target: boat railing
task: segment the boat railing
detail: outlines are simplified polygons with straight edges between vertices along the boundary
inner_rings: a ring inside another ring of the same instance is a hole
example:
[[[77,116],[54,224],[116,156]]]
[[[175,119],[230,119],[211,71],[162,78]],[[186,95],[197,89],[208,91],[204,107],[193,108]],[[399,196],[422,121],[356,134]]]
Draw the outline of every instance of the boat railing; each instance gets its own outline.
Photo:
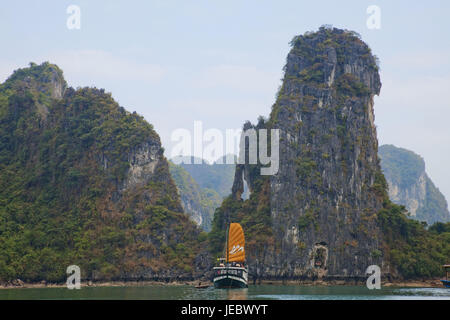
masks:
[[[217,267],[213,267],[213,269],[237,269],[241,270],[242,269],[246,269],[246,267],[244,266],[239,267],[235,266],[215,266]]]

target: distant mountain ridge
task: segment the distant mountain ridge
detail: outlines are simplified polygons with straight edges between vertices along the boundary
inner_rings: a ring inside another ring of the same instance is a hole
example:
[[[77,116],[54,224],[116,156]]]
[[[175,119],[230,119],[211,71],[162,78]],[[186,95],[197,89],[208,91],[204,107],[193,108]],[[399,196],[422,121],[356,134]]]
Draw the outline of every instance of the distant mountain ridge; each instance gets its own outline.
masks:
[[[235,172],[235,164],[226,163],[227,155],[211,164],[202,159],[193,157],[176,157],[170,160],[170,170],[178,189],[184,210],[191,218],[194,221],[206,231],[210,232],[213,217],[215,209],[219,207],[223,199],[230,194]],[[236,156],[230,154],[228,158],[236,160]],[[246,188],[243,197],[249,196]]]
[[[175,164],[171,161],[169,161],[169,166],[171,174],[177,187],[181,202],[185,213],[187,213],[196,224],[206,231],[210,231],[215,208],[220,206],[222,198],[215,190],[207,188],[202,188],[194,178],[189,173],[184,167]]]
[[[195,180],[201,188],[213,189],[223,198],[230,194],[234,176],[235,168],[235,164],[230,164],[226,162],[227,155],[222,157],[221,162],[217,161],[211,164],[202,159],[194,157],[190,157],[190,159],[183,159],[186,160],[191,160],[182,162],[183,158],[178,157],[171,160],[179,164],[179,166],[183,167]],[[231,157],[236,160],[236,155]]]
[[[426,222],[430,225],[436,222],[446,222],[450,221],[450,214],[448,208],[448,204],[444,196],[434,184],[425,171],[425,162],[423,158],[410,150],[396,147],[393,145],[384,145],[379,147],[379,153],[382,169],[389,186],[389,196],[392,201],[398,204],[404,205],[410,213],[411,218]]]

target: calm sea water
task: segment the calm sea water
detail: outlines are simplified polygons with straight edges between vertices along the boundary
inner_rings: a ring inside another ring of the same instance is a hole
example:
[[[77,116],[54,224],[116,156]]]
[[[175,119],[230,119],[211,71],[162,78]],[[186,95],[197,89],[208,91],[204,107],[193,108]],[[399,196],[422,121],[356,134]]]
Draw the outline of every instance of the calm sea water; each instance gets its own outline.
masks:
[[[362,286],[330,286],[326,287],[298,286],[290,285],[286,286],[276,285],[252,285],[245,289],[216,289],[212,288],[204,289],[198,289],[188,286],[165,286],[153,285],[151,286],[125,287],[89,287],[78,290],[71,290],[64,288],[40,288],[4,289],[0,290],[0,299],[101,299],[148,299],[152,300],[161,299],[172,299],[176,300],[187,299],[197,299],[204,300],[217,299],[224,300],[228,299],[235,300],[269,299],[298,300],[323,299],[330,300],[346,300],[397,299],[443,299],[450,300],[450,289],[440,288],[383,288],[379,290],[370,290]]]

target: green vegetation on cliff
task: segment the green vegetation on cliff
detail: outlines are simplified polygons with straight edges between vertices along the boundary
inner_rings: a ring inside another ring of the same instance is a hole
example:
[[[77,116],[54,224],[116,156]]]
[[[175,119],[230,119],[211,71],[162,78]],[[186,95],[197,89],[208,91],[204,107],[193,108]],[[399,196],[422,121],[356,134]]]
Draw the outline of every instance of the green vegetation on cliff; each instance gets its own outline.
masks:
[[[405,207],[391,202],[387,192],[387,183],[382,176],[381,178],[383,190],[379,195],[384,199],[383,208],[378,214],[378,221],[383,231],[384,241],[384,252],[385,258],[392,267],[390,271],[391,275],[395,277],[399,277],[407,279],[428,278],[438,277],[442,275],[442,265],[448,264],[450,255],[450,224],[438,223],[432,226],[427,231],[426,224],[408,218]]]
[[[197,238],[200,231],[182,211],[175,185],[171,178],[167,161],[163,156],[159,138],[152,126],[136,113],[130,113],[118,105],[109,94],[95,88],[67,89],[60,69],[46,62],[16,71],[0,88],[0,257],[0,282],[19,278],[25,281],[65,281],[67,265],[79,265],[84,279],[149,279],[182,276],[189,277],[193,275],[194,262],[199,246]],[[136,172],[145,172],[144,176],[132,176]]]

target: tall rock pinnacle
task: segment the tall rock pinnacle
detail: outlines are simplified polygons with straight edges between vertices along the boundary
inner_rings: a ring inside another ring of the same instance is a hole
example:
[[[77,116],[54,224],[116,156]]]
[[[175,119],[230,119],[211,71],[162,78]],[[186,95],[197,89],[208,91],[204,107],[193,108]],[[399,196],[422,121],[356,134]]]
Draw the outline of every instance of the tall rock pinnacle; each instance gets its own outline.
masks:
[[[279,172],[271,177],[260,176],[254,165],[237,165],[232,198],[219,209],[215,223],[216,230],[222,228],[225,220],[242,221],[254,242],[250,241],[250,263],[257,277],[285,278],[320,277],[362,277],[370,264],[382,265],[382,252],[379,228],[376,221],[376,214],[382,207],[382,190],[378,190],[379,180],[382,176],[377,155],[378,144],[374,122],[373,97],[380,92],[381,85],[376,59],[367,45],[353,32],[336,29],[322,28],[317,32],[294,37],[285,68],[285,76],[269,119],[258,123],[255,128],[280,129]],[[239,200],[244,178],[251,191],[250,201]]]

